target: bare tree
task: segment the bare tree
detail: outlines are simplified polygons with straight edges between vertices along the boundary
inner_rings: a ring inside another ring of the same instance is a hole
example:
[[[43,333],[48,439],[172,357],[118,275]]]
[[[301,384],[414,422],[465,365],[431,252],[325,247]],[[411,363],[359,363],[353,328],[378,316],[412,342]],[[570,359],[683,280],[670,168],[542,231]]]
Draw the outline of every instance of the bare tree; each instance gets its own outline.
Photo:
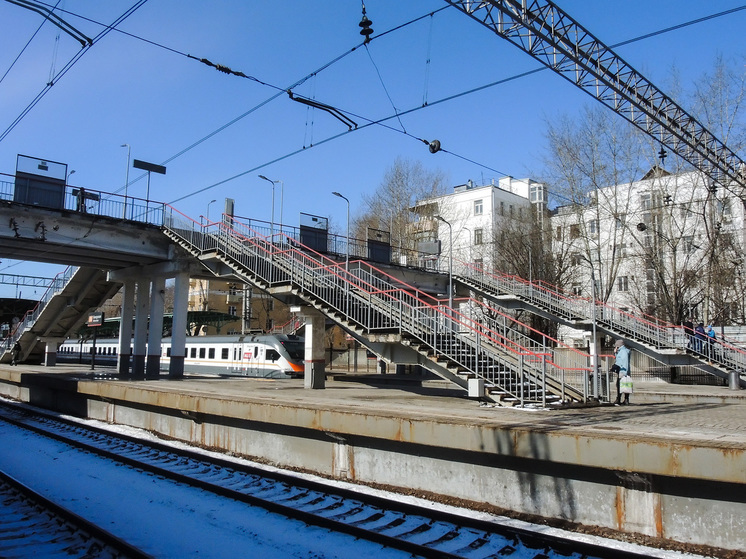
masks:
[[[386,172],[378,188],[369,194],[363,196],[364,212],[354,223],[355,237],[364,239],[368,227],[390,232],[392,242],[412,245],[402,247],[410,250],[416,248],[411,241],[411,225],[417,218],[410,210],[417,200],[445,194],[446,189],[444,172],[438,170],[434,171],[426,170],[419,162],[397,158],[394,163]]]

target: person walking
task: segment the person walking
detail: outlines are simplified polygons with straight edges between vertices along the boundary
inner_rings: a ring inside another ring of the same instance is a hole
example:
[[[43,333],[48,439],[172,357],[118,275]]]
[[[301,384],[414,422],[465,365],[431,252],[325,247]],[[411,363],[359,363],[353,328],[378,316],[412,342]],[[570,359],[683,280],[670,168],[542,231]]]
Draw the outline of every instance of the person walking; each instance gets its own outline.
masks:
[[[612,369],[618,375],[616,380],[617,396],[615,403],[617,405],[628,405],[631,390],[630,361],[630,349],[625,344],[624,339],[620,339],[615,342],[614,352],[615,354],[615,363]],[[625,392],[622,392],[623,388],[621,384],[625,384]],[[625,396],[622,402],[622,393]],[[628,385],[629,391],[626,390]]]
[[[699,322],[695,329],[695,352],[701,354],[705,348],[704,344],[707,339],[707,336],[705,331],[703,322]]]
[[[707,354],[708,360],[711,365],[714,357],[715,349],[715,345],[717,342],[717,337],[714,329],[712,325],[708,325],[706,330],[707,338]]]
[[[17,366],[20,356],[22,352],[22,346],[17,340],[12,349],[11,366]]]

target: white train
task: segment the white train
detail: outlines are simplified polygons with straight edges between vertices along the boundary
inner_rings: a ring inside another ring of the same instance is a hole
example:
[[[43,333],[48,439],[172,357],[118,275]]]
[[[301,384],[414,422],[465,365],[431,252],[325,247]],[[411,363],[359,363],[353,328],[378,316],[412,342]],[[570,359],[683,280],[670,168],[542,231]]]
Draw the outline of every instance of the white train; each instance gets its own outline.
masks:
[[[287,378],[303,376],[305,364],[305,343],[303,337],[282,334],[262,335],[247,335],[217,336],[201,336],[187,337],[184,371],[188,373],[203,373],[268,378]],[[83,363],[90,364],[93,345],[92,339],[84,341],[69,339],[60,345],[57,355],[58,362]],[[113,338],[96,339],[95,363],[101,365],[115,365],[117,361],[118,340]],[[171,338],[162,338],[160,366],[162,371],[167,371],[170,363],[171,349]]]

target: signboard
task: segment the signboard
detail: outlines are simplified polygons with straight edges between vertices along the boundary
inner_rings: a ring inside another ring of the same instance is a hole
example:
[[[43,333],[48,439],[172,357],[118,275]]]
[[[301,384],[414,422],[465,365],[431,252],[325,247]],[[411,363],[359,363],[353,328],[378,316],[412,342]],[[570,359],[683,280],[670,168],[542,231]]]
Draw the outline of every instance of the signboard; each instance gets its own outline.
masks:
[[[67,174],[67,164],[26,156],[18,154],[17,161],[13,202],[55,209],[63,209]]]
[[[144,170],[149,172],[153,172],[161,174],[166,174],[166,167],[161,165],[155,164],[135,159],[133,161],[133,167]]]
[[[102,326],[104,322],[104,312],[96,312],[88,315],[87,324],[88,327],[95,327]]]

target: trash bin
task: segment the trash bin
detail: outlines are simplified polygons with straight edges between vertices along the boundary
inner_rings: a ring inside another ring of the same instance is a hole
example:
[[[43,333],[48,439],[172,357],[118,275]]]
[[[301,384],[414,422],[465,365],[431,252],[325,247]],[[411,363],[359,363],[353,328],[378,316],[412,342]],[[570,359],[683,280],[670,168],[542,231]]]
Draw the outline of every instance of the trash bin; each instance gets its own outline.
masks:
[[[738,371],[729,371],[729,386],[731,390],[740,390],[740,375]]]

